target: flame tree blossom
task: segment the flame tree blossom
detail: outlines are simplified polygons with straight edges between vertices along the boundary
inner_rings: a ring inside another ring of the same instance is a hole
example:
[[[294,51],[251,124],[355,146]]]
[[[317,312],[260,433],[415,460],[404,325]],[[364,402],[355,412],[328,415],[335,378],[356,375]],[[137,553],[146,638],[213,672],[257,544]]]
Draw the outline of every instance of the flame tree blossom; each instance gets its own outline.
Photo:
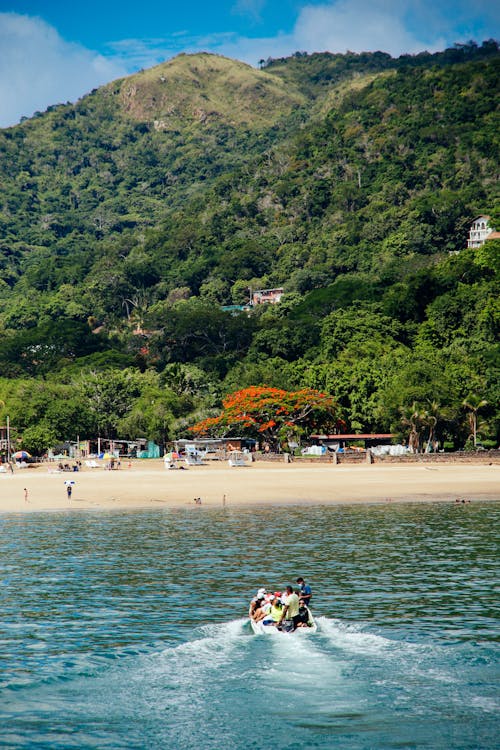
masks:
[[[247,434],[263,438],[276,447],[281,439],[290,439],[305,430],[311,431],[322,428],[337,429],[341,421],[339,417],[339,408],[333,397],[310,388],[306,388],[292,392],[273,387],[261,386],[253,386],[229,394],[223,401],[223,408],[219,416],[207,418],[191,427],[190,431],[198,435],[210,435],[225,436],[229,434]]]

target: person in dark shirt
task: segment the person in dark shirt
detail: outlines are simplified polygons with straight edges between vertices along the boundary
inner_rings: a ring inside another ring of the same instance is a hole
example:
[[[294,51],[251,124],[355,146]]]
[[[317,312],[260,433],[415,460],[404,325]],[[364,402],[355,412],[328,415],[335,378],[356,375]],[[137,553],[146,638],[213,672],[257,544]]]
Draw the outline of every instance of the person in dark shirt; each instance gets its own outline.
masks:
[[[310,585],[305,582],[304,578],[300,577],[296,579],[296,582],[299,586],[300,591],[299,596],[306,606],[309,607],[312,596],[312,590]]]
[[[297,627],[308,627],[310,622],[311,618],[308,607],[304,604],[302,600],[300,600],[299,607],[299,616],[298,620]]]

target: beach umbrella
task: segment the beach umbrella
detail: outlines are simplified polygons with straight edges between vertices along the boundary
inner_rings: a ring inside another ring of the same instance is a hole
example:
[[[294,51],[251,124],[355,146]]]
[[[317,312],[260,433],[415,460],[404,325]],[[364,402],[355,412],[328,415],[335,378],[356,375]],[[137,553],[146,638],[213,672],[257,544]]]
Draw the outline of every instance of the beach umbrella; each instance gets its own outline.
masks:
[[[13,454],[13,458],[16,459],[22,459],[31,458],[31,453],[30,455],[27,451],[21,450],[19,450]]]
[[[73,480],[65,480],[64,484],[67,486],[70,485],[75,485],[75,481]]]

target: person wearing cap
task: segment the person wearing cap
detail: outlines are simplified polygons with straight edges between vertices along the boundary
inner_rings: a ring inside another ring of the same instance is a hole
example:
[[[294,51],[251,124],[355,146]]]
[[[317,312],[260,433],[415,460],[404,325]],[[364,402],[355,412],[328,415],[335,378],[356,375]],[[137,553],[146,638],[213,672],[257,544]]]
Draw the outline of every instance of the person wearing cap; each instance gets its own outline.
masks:
[[[279,597],[270,593],[261,605],[260,611],[264,615],[258,614],[254,618],[258,623],[259,619],[264,626],[277,626],[281,618],[282,610],[283,605]]]
[[[252,618],[255,611],[260,604],[263,599],[265,589],[259,589],[256,595],[251,599],[249,609],[249,617]]]
[[[286,586],[286,596],[284,601],[284,605],[281,617],[278,626],[285,630],[290,630],[292,631],[296,629],[299,621],[299,598],[291,586]]]
[[[263,621],[269,614],[271,607],[271,603],[265,600],[266,599],[258,600],[258,603],[251,617],[255,622]]]
[[[296,582],[299,586],[300,590],[299,594],[300,598],[306,606],[309,606],[312,595],[312,590],[310,585],[306,583],[302,577],[296,578]]]

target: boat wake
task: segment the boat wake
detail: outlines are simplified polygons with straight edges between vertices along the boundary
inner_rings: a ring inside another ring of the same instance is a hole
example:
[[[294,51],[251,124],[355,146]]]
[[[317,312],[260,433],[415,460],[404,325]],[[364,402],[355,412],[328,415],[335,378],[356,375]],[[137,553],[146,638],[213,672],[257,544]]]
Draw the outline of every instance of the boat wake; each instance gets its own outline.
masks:
[[[378,634],[366,631],[366,626],[362,624],[345,623],[339,620],[322,616],[317,619],[319,630],[323,638],[339,649],[347,653],[370,656],[375,655],[393,655],[394,651],[410,653],[418,653],[426,650],[428,646],[409,642],[393,640]]]
[[[77,736],[81,746],[105,746],[120,748],[193,747],[201,746],[206,750],[241,750],[244,736],[248,747],[255,736],[255,717],[267,717],[270,725],[287,726],[293,731],[314,732],[321,740],[317,747],[328,748],[332,734],[352,731],[353,726],[364,732],[373,731],[373,716],[387,715],[387,705],[414,712],[415,694],[426,711],[435,706],[440,683],[449,682],[445,701],[454,701],[453,674],[449,668],[441,673],[436,664],[443,661],[433,644],[416,644],[391,639],[369,631],[361,624],[349,624],[325,617],[317,617],[318,631],[305,637],[284,633],[275,638],[254,636],[247,618],[196,627],[189,641],[147,653],[139,651],[113,660],[91,673],[74,675],[70,680],[17,691],[3,708],[18,726],[30,727],[31,717],[36,713],[38,726],[50,725],[51,747],[71,747]],[[491,711],[491,700],[472,691],[468,698],[484,712]],[[29,740],[41,750],[46,747],[34,727]],[[13,745],[17,745],[7,731],[4,739]]]

